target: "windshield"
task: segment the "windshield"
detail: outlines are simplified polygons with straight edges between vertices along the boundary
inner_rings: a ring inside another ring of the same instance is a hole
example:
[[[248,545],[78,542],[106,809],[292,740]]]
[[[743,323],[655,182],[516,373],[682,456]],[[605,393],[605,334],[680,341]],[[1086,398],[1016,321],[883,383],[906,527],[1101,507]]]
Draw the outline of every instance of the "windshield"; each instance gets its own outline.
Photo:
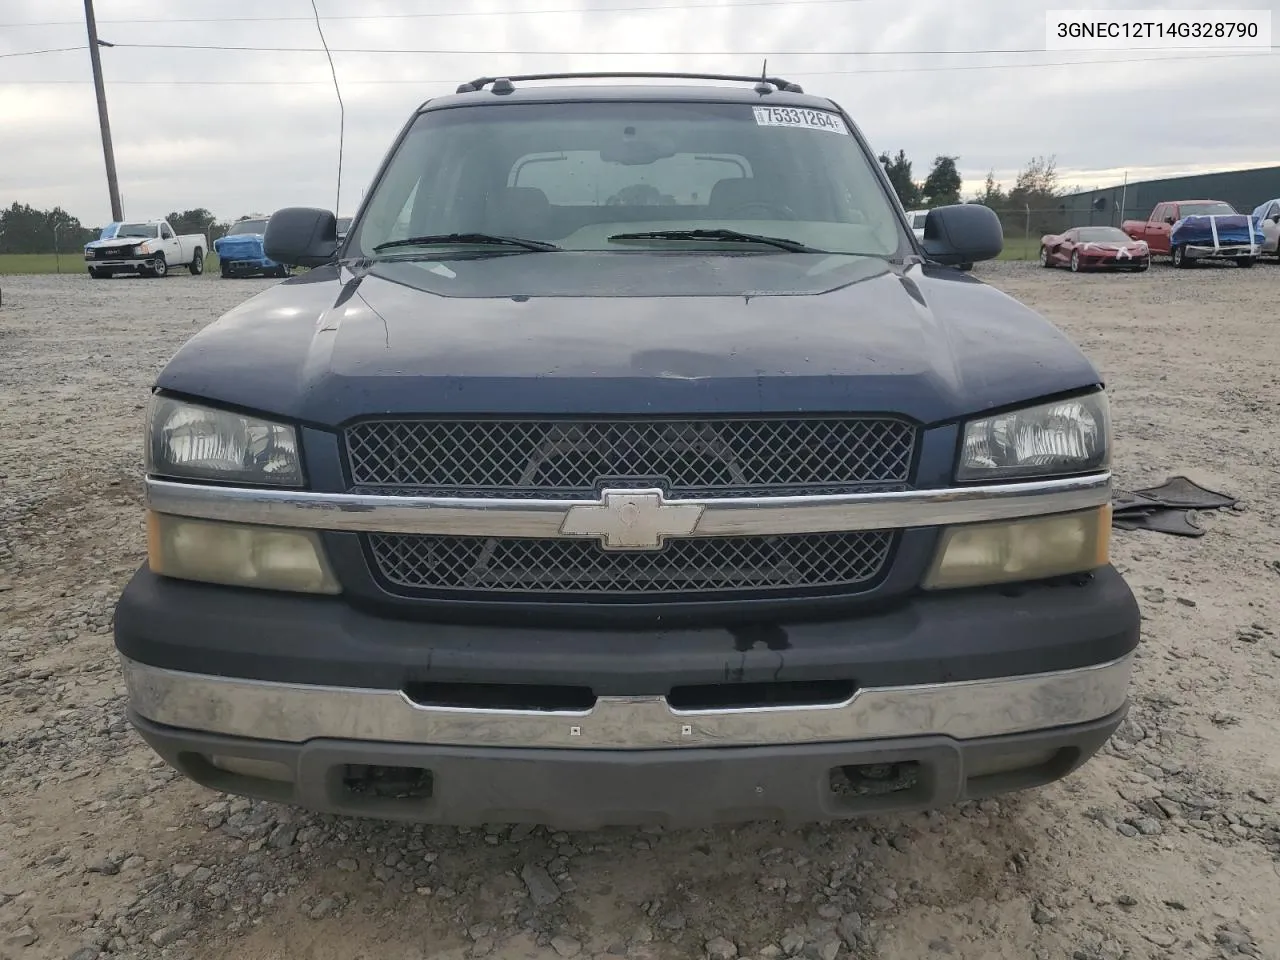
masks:
[[[1112,227],[1081,228],[1077,234],[1080,241],[1085,242],[1105,242],[1126,244],[1131,242],[1131,238],[1120,229]]]
[[[256,219],[254,220],[243,220],[233,225],[228,232],[227,236],[246,234],[264,234],[267,222],[265,219]]]
[[[152,238],[158,236],[158,226],[154,224],[140,223],[125,223],[120,225],[114,236],[119,237]]]
[[[1184,218],[1191,216],[1224,216],[1235,215],[1236,211],[1228,204],[1224,202],[1207,202],[1205,203],[1184,203],[1179,205],[1179,215]]]
[[[897,256],[906,244],[895,212],[870,159],[837,113],[728,103],[680,102],[582,102],[557,104],[511,104],[433,110],[418,116],[373,191],[348,252],[376,258],[379,244],[416,237],[477,233],[546,242],[571,251],[744,250],[743,242],[722,239],[610,241],[615,234],[655,231],[725,229],[795,241],[821,251],[888,257]],[[410,246],[385,251],[385,257],[421,253]],[[447,245],[424,247],[437,257]],[[753,245],[751,252],[782,252]]]

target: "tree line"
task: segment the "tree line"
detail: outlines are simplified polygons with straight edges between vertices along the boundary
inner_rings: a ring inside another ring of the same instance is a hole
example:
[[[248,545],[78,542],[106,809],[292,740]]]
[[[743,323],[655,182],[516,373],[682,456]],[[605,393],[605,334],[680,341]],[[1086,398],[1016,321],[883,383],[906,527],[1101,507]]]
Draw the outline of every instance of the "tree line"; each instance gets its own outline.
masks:
[[[10,207],[0,210],[0,254],[42,254],[79,251],[88,242],[99,238],[101,227],[85,227],[78,219],[59,207],[48,210],[40,210],[28,205],[15,202]],[[165,218],[178,234],[205,234],[210,244],[225,234],[234,223],[260,215],[245,214],[232,221],[220,221],[206,208],[196,208],[180,212],[172,211]]]
[[[1031,233],[1051,232],[1062,228],[1061,197],[1067,192],[1060,183],[1054,156],[1032,158],[1018,175],[1013,186],[1006,192],[989,171],[983,187],[967,201],[987,205],[999,215],[1007,233],[1021,235],[1027,228],[1028,207]],[[100,228],[88,228],[60,207],[42,211],[16,202],[0,212],[0,254],[39,254],[76,251],[99,236]],[[884,153],[878,158],[903,206],[909,210],[961,203],[962,180],[956,165],[958,156],[938,155],[925,178],[918,182],[913,177],[913,163],[900,148],[895,155]],[[206,207],[168,213],[167,220],[178,234],[205,234],[210,243],[227,233],[233,223],[263,215],[245,214],[232,221],[219,221]]]
[[[1028,209],[1032,234],[1059,230],[1063,218],[1061,198],[1070,191],[1062,187],[1056,167],[1056,158],[1039,156],[1031,159],[1019,173],[1013,186],[1007,191],[995,180],[994,171],[989,171],[983,187],[967,201],[988,206],[999,215],[1007,233],[1021,234],[1027,229]],[[918,183],[913,176],[913,164],[901,148],[896,155],[881,154],[879,159],[904,208],[910,210],[960,203],[962,181],[956,167],[957,156],[936,156],[927,177]]]

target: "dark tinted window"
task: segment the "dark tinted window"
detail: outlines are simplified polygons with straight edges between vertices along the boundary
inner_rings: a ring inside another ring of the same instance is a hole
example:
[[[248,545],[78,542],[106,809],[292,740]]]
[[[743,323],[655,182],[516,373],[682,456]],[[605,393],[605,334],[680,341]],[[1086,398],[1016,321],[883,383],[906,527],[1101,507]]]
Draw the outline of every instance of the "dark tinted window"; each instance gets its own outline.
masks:
[[[228,235],[255,234],[264,234],[267,222],[265,219],[254,219],[252,220],[243,220],[233,225],[228,232]]]
[[[1096,242],[1125,243],[1129,241],[1129,237],[1120,229],[1112,227],[1089,227],[1078,229],[1078,238],[1083,242]]]

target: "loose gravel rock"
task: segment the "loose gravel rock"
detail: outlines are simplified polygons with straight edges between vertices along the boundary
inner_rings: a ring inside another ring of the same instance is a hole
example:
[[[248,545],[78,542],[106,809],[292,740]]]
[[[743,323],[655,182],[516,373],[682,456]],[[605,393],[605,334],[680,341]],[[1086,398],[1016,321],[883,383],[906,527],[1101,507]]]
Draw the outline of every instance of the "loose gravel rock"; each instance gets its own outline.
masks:
[[[173,774],[130,729],[110,635],[114,600],[145,554],[140,492],[142,418],[151,379],[176,348],[204,324],[274,281],[189,278],[92,282],[81,276],[5,278],[0,320],[0,945],[3,960],[348,957],[699,958],[1050,957],[1095,960],[1280,956],[1280,766],[1273,732],[1280,727],[1280,485],[1280,344],[1275,319],[1280,267],[1173,269],[1158,265],[1143,275],[1087,276],[999,262],[973,272],[1048,314],[1095,359],[1112,395],[1118,484],[1133,490],[1180,473],[1241,498],[1241,509],[1200,516],[1201,540],[1116,531],[1112,555],[1137,592],[1145,623],[1131,715],[1099,757],[1065,781],[1039,791],[920,814],[790,830],[767,824],[689,832],[619,829],[571,835],[525,826],[454,830],[331,817],[210,793]]]

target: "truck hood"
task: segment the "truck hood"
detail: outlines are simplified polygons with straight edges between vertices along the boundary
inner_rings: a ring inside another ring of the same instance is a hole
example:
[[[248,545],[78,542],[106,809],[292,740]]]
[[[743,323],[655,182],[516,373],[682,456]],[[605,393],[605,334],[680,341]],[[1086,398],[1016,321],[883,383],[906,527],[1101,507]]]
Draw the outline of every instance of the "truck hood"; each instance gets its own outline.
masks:
[[[202,330],[175,355],[156,382],[162,389],[326,428],[369,414],[453,413],[658,414],[662,413],[891,412],[932,424],[1099,383],[1098,372],[1072,343],[1041,316],[969,275],[945,268],[892,265],[878,259],[816,255],[586,254],[539,253],[342,267],[330,265],[268,288]]]
[[[225,259],[264,259],[263,235],[255,234],[238,234],[218,238],[213,245],[219,256]]]
[[[117,237],[108,239],[91,241],[86,244],[86,249],[110,249],[128,247],[134,246],[156,238],[126,237]]]

